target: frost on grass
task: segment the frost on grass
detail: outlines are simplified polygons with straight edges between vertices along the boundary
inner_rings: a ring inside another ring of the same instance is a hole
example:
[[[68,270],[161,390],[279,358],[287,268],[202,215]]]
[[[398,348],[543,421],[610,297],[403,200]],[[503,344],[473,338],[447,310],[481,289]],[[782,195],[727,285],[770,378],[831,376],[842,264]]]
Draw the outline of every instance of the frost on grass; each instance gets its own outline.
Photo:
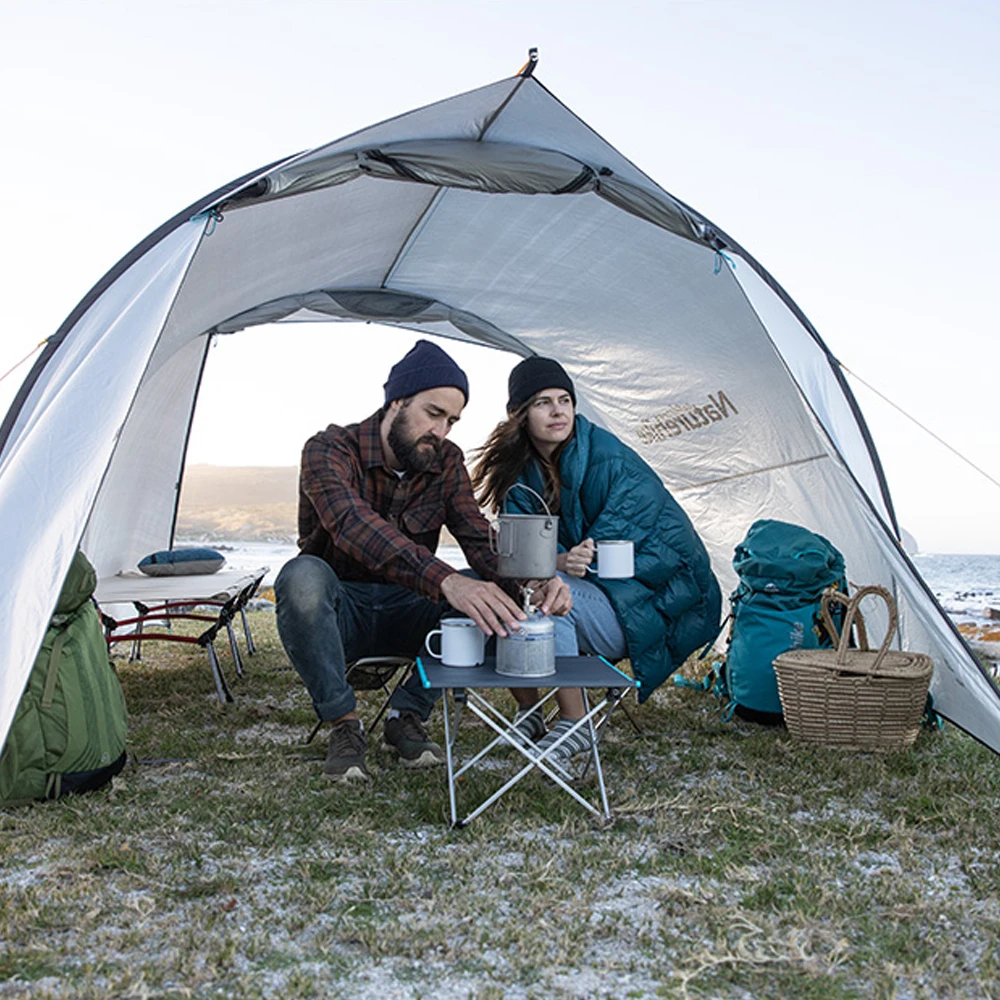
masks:
[[[1000,790],[994,758],[959,734],[922,735],[912,753],[895,757],[834,754],[796,746],[785,735],[736,722],[723,725],[701,694],[662,691],[636,711],[641,736],[621,717],[608,730],[602,754],[615,816],[611,826],[597,826],[562,791],[533,775],[464,831],[449,831],[442,773],[406,773],[372,741],[373,780],[363,787],[334,787],[319,775],[325,741],[302,747],[313,715],[303,688],[284,663],[271,616],[260,614],[253,623],[261,652],[247,661],[247,678],[232,679],[237,702],[223,711],[214,700],[204,659],[165,649],[159,661],[120,666],[131,711],[132,752],[149,763],[130,768],[114,793],[0,813],[0,997],[207,997],[496,998],[708,996],[730,1000],[774,996],[996,996],[1000,972],[1000,836],[994,830]],[[513,753],[463,781],[462,793],[484,792],[520,765]]]

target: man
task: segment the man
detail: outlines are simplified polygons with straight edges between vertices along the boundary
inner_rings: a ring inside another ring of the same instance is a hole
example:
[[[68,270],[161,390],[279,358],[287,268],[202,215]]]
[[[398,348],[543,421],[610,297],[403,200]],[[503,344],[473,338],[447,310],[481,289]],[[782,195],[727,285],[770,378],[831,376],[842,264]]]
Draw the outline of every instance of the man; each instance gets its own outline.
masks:
[[[367,741],[345,673],[346,663],[367,655],[413,656],[449,607],[475,620],[484,634],[501,636],[526,617],[516,601],[495,582],[495,558],[489,551],[487,523],[475,500],[460,448],[446,439],[468,400],[468,378],[448,354],[428,341],[420,340],[389,372],[383,408],[361,423],[344,427],[333,425],[308,440],[302,452],[299,504],[299,555],[284,566],[275,583],[278,631],[291,662],[307,686],[319,718],[333,722],[324,773],[337,780],[365,780]],[[430,739],[423,724],[440,692],[424,690],[414,674],[394,692],[384,730],[384,742],[408,768],[442,763],[444,751]],[[453,533],[478,579],[459,573],[434,555],[442,525]],[[565,614],[571,607],[568,586],[557,577],[540,585],[533,598],[545,613]]]

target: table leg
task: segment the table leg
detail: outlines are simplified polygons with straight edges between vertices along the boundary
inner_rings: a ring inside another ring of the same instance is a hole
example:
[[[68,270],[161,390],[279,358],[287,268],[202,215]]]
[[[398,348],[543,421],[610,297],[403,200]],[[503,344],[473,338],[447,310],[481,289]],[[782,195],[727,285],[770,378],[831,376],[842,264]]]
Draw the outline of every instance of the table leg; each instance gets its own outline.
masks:
[[[454,741],[457,734],[457,706],[456,710],[456,734],[452,736],[452,729],[450,720],[449,697],[454,701],[454,691],[446,688],[442,693],[442,701],[444,713],[445,743],[447,778],[450,805],[451,823],[452,829],[462,824],[458,824],[455,784],[456,777],[454,769]]]
[[[586,688],[582,689],[586,712],[586,716],[591,742],[593,763],[598,782],[603,810],[605,819],[610,819],[610,809],[598,749],[598,737],[593,720],[596,710],[591,712]],[[608,701],[606,696],[604,703]]]
[[[584,798],[560,776],[546,766],[543,759],[539,759],[530,761],[510,779],[464,818],[458,825],[465,826],[478,816],[524,778],[531,771],[537,769],[545,774],[583,807],[596,816],[601,816],[599,810]]]
[[[480,701],[491,711],[496,712],[487,700],[476,696],[476,692],[470,691],[469,709],[500,735],[490,744],[491,748],[502,739],[512,746],[527,759],[527,764],[457,824],[459,827],[467,825],[518,783],[529,773],[536,769],[542,772],[593,815],[600,817],[602,813],[568,784],[570,777],[555,761],[547,760],[548,754],[538,757],[509,737],[509,733],[500,728],[476,702]],[[593,752],[598,756],[597,763],[602,793],[603,816],[607,820],[610,816],[598,755],[596,741]],[[593,716],[607,704],[605,698],[601,703],[589,710],[583,719],[579,720],[579,725],[588,724],[593,728]],[[469,762],[460,769],[459,775],[484,755],[481,751],[474,760]],[[554,744],[552,749],[561,744],[570,734],[568,733]],[[551,768],[559,768],[561,775]]]
[[[463,764],[458,772],[457,777],[471,768],[502,742],[513,747],[529,760],[534,758],[529,754],[532,745],[523,745],[518,737],[512,737],[513,725],[507,717],[486,699],[471,690],[466,693],[472,700],[469,709],[497,734],[494,739]],[[533,708],[538,708],[554,697],[555,688],[542,697]]]

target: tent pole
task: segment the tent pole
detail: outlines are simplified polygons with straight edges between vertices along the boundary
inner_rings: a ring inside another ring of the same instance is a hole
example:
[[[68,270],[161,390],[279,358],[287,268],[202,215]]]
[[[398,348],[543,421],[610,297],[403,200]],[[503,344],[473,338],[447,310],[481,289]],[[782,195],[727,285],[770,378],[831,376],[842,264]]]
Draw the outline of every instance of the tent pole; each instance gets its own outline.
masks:
[[[171,518],[169,541],[168,549],[173,549],[175,538],[176,526],[187,453],[189,445],[194,414],[207,361],[207,356],[213,342],[214,334],[209,333],[206,337],[206,345],[203,353],[192,399],[184,442],[181,454],[175,490],[173,510]]]

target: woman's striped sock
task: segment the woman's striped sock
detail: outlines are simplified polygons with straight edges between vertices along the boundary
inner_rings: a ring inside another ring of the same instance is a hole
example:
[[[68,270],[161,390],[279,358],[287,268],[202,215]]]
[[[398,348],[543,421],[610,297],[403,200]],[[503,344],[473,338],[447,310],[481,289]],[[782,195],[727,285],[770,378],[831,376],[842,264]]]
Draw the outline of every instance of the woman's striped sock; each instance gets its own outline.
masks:
[[[565,760],[579,753],[590,751],[592,746],[588,727],[585,723],[564,740],[560,744],[548,758],[557,761]],[[539,752],[544,753],[575,726],[578,720],[561,719],[545,736],[537,745]]]
[[[527,710],[518,710],[513,721],[513,728],[516,733],[525,742],[534,744],[546,735],[546,725],[542,711],[537,708]]]

